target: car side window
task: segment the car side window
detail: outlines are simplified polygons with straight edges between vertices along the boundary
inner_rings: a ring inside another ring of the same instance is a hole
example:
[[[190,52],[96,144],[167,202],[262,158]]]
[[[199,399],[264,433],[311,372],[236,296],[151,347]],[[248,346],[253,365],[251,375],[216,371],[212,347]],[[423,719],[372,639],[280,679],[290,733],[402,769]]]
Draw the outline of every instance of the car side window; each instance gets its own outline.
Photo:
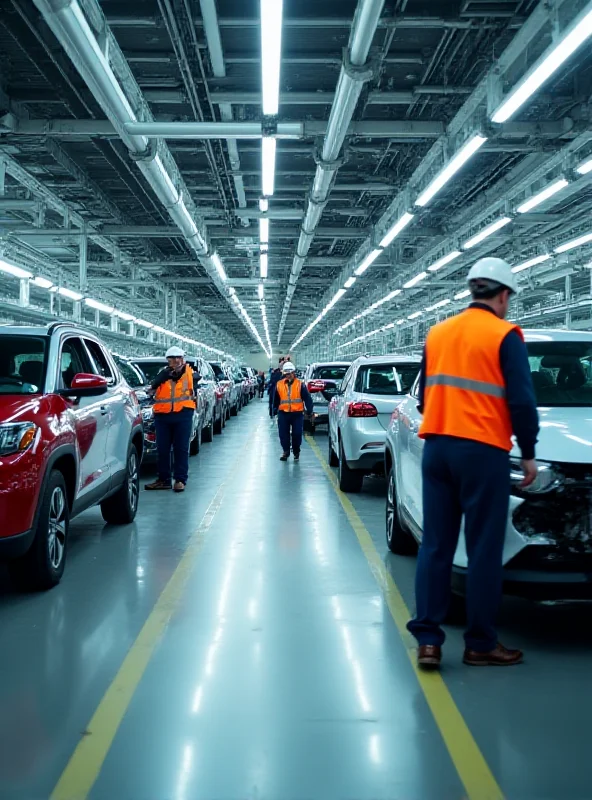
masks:
[[[420,374],[419,372],[416,378],[410,391],[411,396],[416,399],[420,398],[419,397],[419,388],[420,378]]]
[[[95,366],[93,372],[107,379],[109,385],[113,385],[115,382],[115,376],[104,351],[98,343],[89,339],[85,339],[84,342],[89,351]]]
[[[71,387],[72,381],[76,374],[85,373],[94,373],[93,365],[91,365],[90,359],[81,339],[77,337],[70,337],[63,342],[60,356],[58,381],[60,388],[67,389]]]
[[[354,375],[354,369],[352,365],[348,370],[342,382],[340,389],[341,393],[345,393],[349,388],[352,381],[353,373]]]

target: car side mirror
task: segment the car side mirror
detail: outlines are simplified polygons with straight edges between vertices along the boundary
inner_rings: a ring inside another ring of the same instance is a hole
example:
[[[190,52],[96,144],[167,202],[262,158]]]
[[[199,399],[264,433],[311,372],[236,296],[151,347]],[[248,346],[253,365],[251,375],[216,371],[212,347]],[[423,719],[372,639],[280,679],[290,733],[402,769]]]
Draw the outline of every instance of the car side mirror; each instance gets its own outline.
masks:
[[[108,382],[105,377],[93,374],[80,373],[75,375],[72,380],[70,388],[63,389],[59,391],[59,395],[70,398],[78,398],[99,396],[105,394],[108,389]]]

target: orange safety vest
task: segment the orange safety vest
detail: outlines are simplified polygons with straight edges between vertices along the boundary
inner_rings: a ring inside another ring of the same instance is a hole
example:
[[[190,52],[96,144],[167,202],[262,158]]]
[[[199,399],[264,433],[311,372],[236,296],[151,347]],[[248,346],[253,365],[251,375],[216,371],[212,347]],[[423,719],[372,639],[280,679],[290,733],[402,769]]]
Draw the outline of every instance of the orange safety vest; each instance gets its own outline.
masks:
[[[171,379],[164,382],[158,386],[155,395],[155,402],[153,406],[153,410],[155,414],[177,412],[187,408],[195,410],[196,406],[194,398],[193,376],[193,372],[190,366],[186,365],[185,371],[181,379],[177,381]]]
[[[301,397],[301,387],[302,383],[299,379],[295,379],[290,385],[285,378],[278,382],[276,387],[280,400],[279,411],[288,412],[304,412],[304,403]]]
[[[509,452],[512,448],[512,427],[510,414],[506,399],[506,387],[500,364],[500,346],[508,333],[515,329],[523,339],[522,331],[518,326],[500,319],[491,312],[476,308],[468,308],[464,312],[433,327],[427,336],[424,405],[424,414],[419,436],[444,435],[477,441],[500,448]]]

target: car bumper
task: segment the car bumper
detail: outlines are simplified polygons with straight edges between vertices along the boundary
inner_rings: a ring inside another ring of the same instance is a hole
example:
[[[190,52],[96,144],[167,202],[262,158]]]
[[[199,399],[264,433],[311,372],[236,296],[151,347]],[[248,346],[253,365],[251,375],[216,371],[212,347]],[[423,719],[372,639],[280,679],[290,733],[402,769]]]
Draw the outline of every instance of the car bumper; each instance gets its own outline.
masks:
[[[539,601],[563,601],[592,600],[592,571],[568,571],[559,569],[555,571],[508,567],[503,570],[503,594]],[[452,586],[454,591],[464,594],[467,574],[466,568],[453,566]]]
[[[382,471],[384,467],[384,460],[386,433],[376,418],[363,418],[359,419],[350,419],[345,429],[341,431],[344,450],[348,465],[353,469],[359,469],[367,472]]]
[[[17,536],[24,536],[26,531],[33,528],[39,493],[44,473],[44,468],[30,451],[21,454],[3,457],[0,467],[0,544]]]
[[[19,558],[27,553],[33,541],[35,533],[35,529],[30,529],[19,534],[8,536],[0,537],[0,560],[7,560]]]

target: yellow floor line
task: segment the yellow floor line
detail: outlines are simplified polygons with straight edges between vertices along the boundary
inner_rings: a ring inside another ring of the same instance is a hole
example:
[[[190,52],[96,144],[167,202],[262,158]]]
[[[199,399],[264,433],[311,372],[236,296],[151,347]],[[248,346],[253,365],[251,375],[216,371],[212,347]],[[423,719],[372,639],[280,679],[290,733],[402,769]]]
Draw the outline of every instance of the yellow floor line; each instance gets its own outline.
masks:
[[[410,614],[404,600],[391,575],[387,570],[368,531],[347,495],[341,492],[334,474],[325,461],[317,444],[309,435],[306,440],[315,454],[326,474],[354,531],[373,574],[383,593],[393,619],[407,649],[411,664],[456,770],[465,789],[468,800],[503,800],[504,796],[448,689],[441,675],[437,672],[422,671],[417,667],[414,641],[406,629]]]
[[[240,458],[224,483],[220,486],[199,525],[191,536],[189,543],[175,570],[167,583],[135,641],[128,652],[116,676],[101,700],[84,733],[51,795],[51,800],[84,800],[90,792],[98,776],[119,727],[158,643],[179,603],[208,531],[223,502],[225,490],[231,478],[242,464]]]

